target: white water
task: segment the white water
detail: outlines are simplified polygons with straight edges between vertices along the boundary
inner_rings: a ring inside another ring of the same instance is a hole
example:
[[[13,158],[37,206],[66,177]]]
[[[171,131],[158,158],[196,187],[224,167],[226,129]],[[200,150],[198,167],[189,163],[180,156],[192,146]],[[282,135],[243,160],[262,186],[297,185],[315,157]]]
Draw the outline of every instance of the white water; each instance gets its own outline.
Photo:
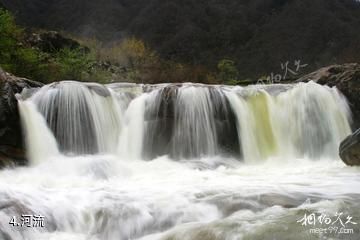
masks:
[[[124,128],[120,135],[119,146],[118,144],[119,154],[118,152],[120,158],[129,159],[141,159],[142,153],[144,129],[144,122],[145,102],[148,95],[145,94],[135,99],[130,103],[128,108],[125,113],[125,123]]]
[[[216,156],[221,154],[242,155],[241,159],[246,162],[262,162],[270,157],[305,158],[317,159],[322,158],[336,158],[338,145],[351,132],[349,123],[350,113],[346,101],[336,89],[322,86],[315,83],[302,83],[284,90],[275,86],[279,90],[276,94],[260,86],[245,88],[229,88],[213,86],[185,84],[181,86],[164,85],[154,86],[127,97],[134,87],[108,88],[100,85],[71,82],[62,82],[43,87],[26,101],[36,105],[45,118],[59,145],[61,152],[68,155],[94,154],[98,153],[115,154],[124,159],[133,159],[150,158],[144,144],[150,145],[157,149],[151,150],[153,156],[170,155],[176,159]],[[30,125],[25,126],[29,135],[36,137],[35,142],[43,141],[41,134],[34,134],[38,130]],[[23,112],[23,119],[33,118],[24,116],[33,112],[26,109],[25,105],[19,110]],[[48,129],[43,120],[35,124],[43,124],[40,129]],[[36,152],[28,145],[29,152]],[[238,141],[238,150],[234,141]],[[232,135],[237,136],[233,140]]]
[[[102,86],[93,84],[88,87],[77,82],[66,82],[45,86],[32,96],[31,99],[38,107],[40,111],[48,121],[50,126],[56,133],[58,141],[61,143],[61,147],[66,151],[74,154],[78,153],[107,152],[115,153],[117,149],[117,143],[122,125],[122,116],[120,104],[114,95],[113,91]],[[96,89],[106,96],[99,95],[96,91],[91,91],[92,87]]]
[[[213,115],[214,115],[212,106],[213,104],[210,97],[210,92],[208,88],[189,86],[185,85],[179,89],[179,93],[176,101],[175,118],[175,125],[173,141],[175,153],[181,144],[186,153],[191,156],[213,155],[217,153],[217,142]],[[178,154],[180,158],[184,156],[181,150]]]
[[[45,87],[30,98],[18,103],[26,132],[26,139],[31,166],[0,171],[0,239],[31,240],[111,240],[134,239],[149,240],[156,239],[171,240],[298,239],[360,239],[360,169],[345,166],[337,156],[338,143],[350,132],[349,121],[349,111],[346,102],[336,90],[310,83],[284,88],[276,87],[277,92],[259,86],[244,88],[215,87],[214,91],[203,86],[185,85],[173,91],[158,90],[168,86],[153,86],[151,90],[139,90],[138,86],[114,87],[97,90],[72,82],[66,86]],[[349,214],[358,225],[347,225],[356,231],[352,234],[309,234],[310,227],[296,222],[305,215],[313,212],[326,214],[334,218],[335,212],[343,212],[345,219]],[[79,142],[73,142],[71,148],[67,145],[57,148],[54,136],[37,110],[36,105],[44,107],[41,112],[53,126],[63,126],[66,135],[56,134],[66,140],[76,141],[77,137],[65,126],[72,126],[74,131],[86,137]],[[45,228],[12,227],[8,223],[12,216],[18,216],[22,214],[40,214],[45,216]],[[149,134],[158,152],[169,153],[149,161],[140,160],[147,157],[144,151],[145,137],[154,125],[159,134]],[[241,147],[242,156],[223,157],[224,145],[236,149],[236,144]],[[228,138],[235,132],[235,147],[228,142],[220,144],[224,132]],[[231,108],[234,114],[234,126],[229,133],[224,130],[225,123],[232,127],[231,115],[225,115]],[[56,102],[55,94],[75,95]],[[54,115],[62,104],[63,114],[60,121]],[[80,154],[94,145],[97,153]],[[81,121],[85,115],[92,118]],[[83,106],[85,100],[90,106]],[[93,129],[83,129],[84,125]]]
[[[323,212],[334,217],[336,211],[353,216],[355,222],[360,222],[359,200],[360,194],[360,169],[347,167],[340,162],[330,162],[326,161],[310,162],[300,158],[302,164],[293,163],[283,164],[268,164],[256,166],[236,164],[232,167],[222,167],[200,171],[187,164],[175,162],[166,158],[160,158],[149,162],[141,161],[124,162],[109,156],[93,157],[60,158],[51,163],[47,162],[35,167],[1,171],[0,176],[0,186],[1,206],[5,206],[0,212],[0,229],[14,239],[45,240],[53,239],[62,240],[149,239],[303,239],[320,239],[318,235],[308,235],[309,227],[303,227],[298,221],[306,212]],[[28,214],[41,214],[46,217],[46,229],[15,228],[7,224],[12,216],[18,216],[24,212]],[[359,239],[359,228],[355,226],[356,233],[352,235],[324,235],[322,239]],[[218,161],[231,161],[228,159],[202,159],[203,162]]]
[[[340,142],[351,133],[349,122],[349,110],[345,99],[340,95],[336,89],[332,89],[310,82],[309,84],[301,83],[296,87],[280,94],[275,97],[272,96],[264,90],[258,90],[245,98],[238,95],[244,92],[236,89],[227,93],[228,98],[234,111],[237,116],[238,122],[238,132],[239,138],[244,154],[244,159],[249,162],[257,162],[272,157],[294,158],[305,157],[316,159],[324,157],[327,158],[336,158],[338,153],[338,147]]]
[[[45,121],[41,114],[37,111],[36,107],[33,103],[29,101],[24,102],[19,100],[19,110],[25,131],[25,142],[27,146],[27,151],[28,157],[33,165],[37,164],[40,162],[46,161],[52,157],[58,157],[59,153],[57,144],[56,140],[50,130],[47,126]]]

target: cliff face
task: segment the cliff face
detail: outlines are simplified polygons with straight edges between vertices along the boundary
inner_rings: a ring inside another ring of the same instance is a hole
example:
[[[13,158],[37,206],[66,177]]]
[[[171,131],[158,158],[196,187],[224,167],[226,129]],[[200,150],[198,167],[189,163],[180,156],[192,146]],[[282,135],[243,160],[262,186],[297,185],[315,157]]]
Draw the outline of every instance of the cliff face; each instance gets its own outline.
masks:
[[[351,62],[360,62],[360,30],[360,3],[354,0],[256,0],[248,1],[228,0],[224,1],[212,0],[172,0],[168,1],[154,0],[109,0],[105,2],[94,0],[81,0],[77,1],[63,0],[56,1],[50,0],[31,0],[26,2],[19,0],[0,0],[5,7],[17,14],[21,22],[31,26],[67,31],[86,36],[95,36],[107,41],[134,35],[143,39],[167,58],[186,63],[199,64],[214,68],[219,60],[223,58],[230,58],[235,60],[238,65],[242,79],[249,77],[254,78],[274,72],[281,71],[280,64],[289,61],[300,60],[308,65],[305,71],[311,71],[328,64]]]

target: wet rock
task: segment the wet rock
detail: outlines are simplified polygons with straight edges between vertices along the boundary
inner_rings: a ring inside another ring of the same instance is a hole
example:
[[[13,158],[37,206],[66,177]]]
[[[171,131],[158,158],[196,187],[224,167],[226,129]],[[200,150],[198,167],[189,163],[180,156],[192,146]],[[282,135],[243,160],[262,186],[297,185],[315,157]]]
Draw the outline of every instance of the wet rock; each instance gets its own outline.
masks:
[[[144,137],[144,155],[150,159],[156,158],[156,157],[164,155],[171,152],[171,141],[173,133],[175,116],[175,103],[177,95],[177,87],[170,86],[164,88],[160,90],[159,94],[157,94],[155,102],[158,104],[148,105],[146,110],[145,117],[146,125],[147,129],[146,133]],[[146,92],[148,89],[145,89]]]
[[[21,92],[25,88],[31,88],[38,87],[42,86],[42,84],[28,79],[16,77],[10,74],[5,72],[0,68],[0,167],[6,166],[10,164],[23,164],[26,162],[25,158],[23,140],[18,109],[17,104],[16,94]]]
[[[334,65],[328,66],[320,69],[314,72],[304,76],[297,80],[297,82],[302,82],[313,81],[323,85],[334,86],[344,94],[348,100],[351,109],[353,114],[353,129],[360,128],[360,64],[354,63],[348,63],[350,64]]]
[[[95,83],[85,83],[86,86],[91,90],[100,96],[105,97],[111,96],[110,95],[110,91],[103,85],[102,85]]]
[[[344,162],[346,164],[350,166],[360,166],[360,129],[356,131],[351,135],[346,138],[341,144],[339,149],[339,153],[341,158]]]

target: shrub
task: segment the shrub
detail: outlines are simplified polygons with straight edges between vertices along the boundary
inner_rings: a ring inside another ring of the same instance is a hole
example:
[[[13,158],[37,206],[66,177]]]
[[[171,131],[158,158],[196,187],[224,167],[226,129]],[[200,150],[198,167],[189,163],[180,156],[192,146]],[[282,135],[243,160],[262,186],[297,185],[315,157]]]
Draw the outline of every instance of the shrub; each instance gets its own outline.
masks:
[[[88,80],[86,78],[91,70],[91,68],[95,61],[93,57],[89,54],[85,53],[79,49],[73,49],[65,48],[60,50],[60,51],[56,53],[55,60],[59,67],[61,79],[74,80],[80,80],[78,81]]]
[[[231,60],[227,59],[222,59],[224,60],[220,60],[217,66],[219,72],[218,75],[219,79],[224,83],[233,85],[237,83],[238,79],[239,73],[235,65],[235,62]]]

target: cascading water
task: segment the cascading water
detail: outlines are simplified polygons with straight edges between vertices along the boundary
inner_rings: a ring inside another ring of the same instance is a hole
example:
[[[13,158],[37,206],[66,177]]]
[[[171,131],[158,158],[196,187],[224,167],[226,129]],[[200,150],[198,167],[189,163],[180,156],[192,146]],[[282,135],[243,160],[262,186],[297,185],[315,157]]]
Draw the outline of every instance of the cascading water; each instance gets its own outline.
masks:
[[[120,136],[120,140],[118,145],[120,157],[128,158],[133,159],[141,159],[143,143],[144,116],[146,95],[143,95],[133,100],[130,104],[128,108],[125,113],[125,120],[126,122],[123,130]]]
[[[114,152],[116,149],[116,144],[120,131],[122,119],[119,104],[113,95],[111,90],[99,85],[91,84],[84,85],[76,82],[63,82],[53,84],[46,86],[40,90],[32,97],[32,101],[37,105],[39,110],[45,118],[59,143],[59,145],[62,151],[75,154],[103,152]]]
[[[44,117],[58,142],[61,151],[66,154],[118,153],[119,158],[150,159],[157,156],[168,155],[175,159],[195,158],[225,154],[242,155],[241,159],[247,162],[262,161],[271,157],[307,157],[317,159],[325,155],[336,158],[338,144],[350,133],[349,112],[346,101],[336,90],[313,83],[299,84],[281,92],[271,92],[260,86],[249,88],[235,88],[188,84],[180,85],[161,85],[146,89],[146,86],[129,96],[129,87],[108,88],[100,85],[71,82],[62,82],[43,87],[26,101],[35,104]],[[38,130],[27,127],[27,132]],[[222,125],[227,124],[227,130]],[[233,144],[229,143],[234,141],[239,143]],[[231,136],[236,135],[236,140]]]
[[[29,101],[24,102],[19,100],[19,109],[24,126],[26,130],[26,139],[25,139],[28,150],[28,156],[32,164],[35,164],[40,161],[45,161],[49,158],[56,156],[55,157],[59,154],[56,140],[50,130],[47,126],[45,121],[41,114],[37,111],[35,104]],[[34,127],[37,131],[31,131]],[[46,143],[46,147],[44,147],[44,142]]]
[[[174,106],[175,110],[175,118],[174,122],[175,128],[173,134],[172,144],[173,144],[172,148],[175,154],[180,157],[191,157],[193,156],[198,157],[204,155],[215,155],[218,151],[217,138],[215,128],[214,110],[211,101],[209,88],[190,86],[184,86],[179,89],[176,101]]]
[[[339,144],[351,131],[349,124],[350,114],[346,101],[336,89],[332,89],[315,84],[310,82],[306,84],[302,83],[291,89],[274,96],[272,96],[263,89],[240,90],[236,89],[227,93],[228,97],[237,116],[238,124],[239,140],[244,151],[244,159],[247,161],[257,161],[276,156],[290,158],[308,157],[312,159],[317,159],[323,157],[331,157],[336,158]]]
[[[32,240],[51,239],[101,240],[138,239],[188,240],[251,239],[317,239],[318,235],[311,235],[297,220],[310,211],[331,214],[338,212],[353,216],[353,221],[360,223],[360,176],[357,169],[352,169],[343,165],[336,155],[339,144],[350,132],[350,113],[346,100],[337,90],[311,82],[287,85],[237,87],[190,84],[170,84],[152,85],[118,84],[104,85],[67,81],[52,84],[23,93],[19,101],[19,109],[23,124],[28,155],[32,166],[0,171],[0,239]],[[45,228],[25,228],[7,224],[13,216],[22,214],[42,214],[45,218]],[[321,235],[322,239],[358,239],[359,235],[357,231],[354,235]]]

